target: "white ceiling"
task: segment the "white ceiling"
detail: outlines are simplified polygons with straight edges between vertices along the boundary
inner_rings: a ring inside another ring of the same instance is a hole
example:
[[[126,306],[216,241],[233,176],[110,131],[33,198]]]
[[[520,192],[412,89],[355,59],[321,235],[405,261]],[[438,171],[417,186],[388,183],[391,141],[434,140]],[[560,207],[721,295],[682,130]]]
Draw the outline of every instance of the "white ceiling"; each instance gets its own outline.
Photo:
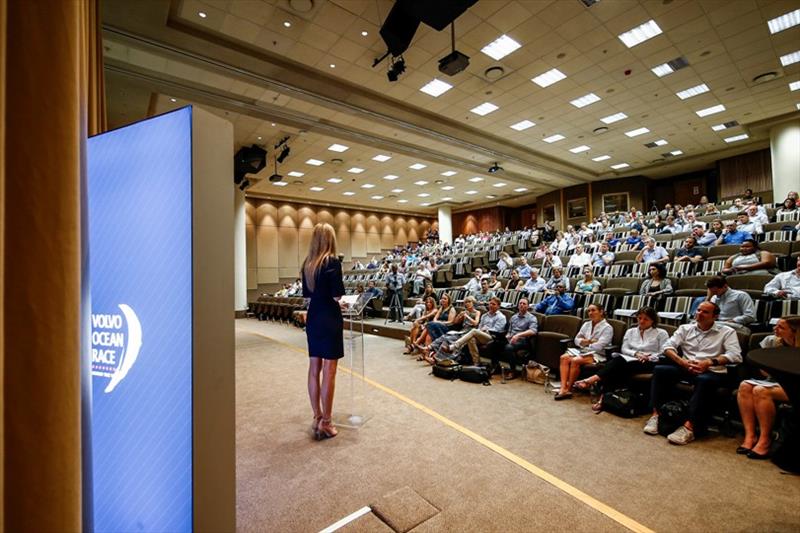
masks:
[[[554,188],[622,175],[661,177],[709,167],[716,159],[768,146],[767,123],[799,115],[800,91],[790,91],[788,83],[800,80],[800,62],[783,68],[778,57],[800,49],[800,25],[771,36],[765,21],[800,7],[800,1],[712,0],[602,0],[588,9],[580,0],[480,1],[455,21],[456,48],[470,57],[469,69],[451,78],[438,73],[438,59],[450,52],[450,35],[422,24],[404,57],[408,69],[395,84],[386,79],[386,62],[372,69],[373,60],[386,50],[377,32],[393,2],[381,0],[315,0],[309,13],[295,11],[290,0],[200,0],[132,2],[109,0],[104,3],[105,40],[110,117],[117,122],[135,120],[136,94],[142,115],[194,102],[232,120],[238,145],[262,143],[271,149],[276,140],[289,133],[291,152],[278,173],[304,172],[280,188],[263,179],[251,190],[257,193],[378,208],[427,211],[447,197],[474,205],[492,201],[518,205]],[[616,36],[652,19],[664,33],[630,49]],[[479,50],[504,33],[523,46],[497,62]],[[683,55],[691,66],[659,79],[649,69]],[[531,82],[531,78],[557,67],[567,78],[545,89]],[[454,86],[437,99],[418,90],[435,77]],[[606,134],[594,135],[602,117],[623,111],[629,118],[609,125]],[[704,83],[710,91],[681,101],[674,93]],[[602,99],[579,110],[569,102],[591,92]],[[500,108],[482,118],[469,110],[486,101]],[[695,111],[722,103],[727,110],[701,119]],[[484,77],[486,68],[501,66],[506,75],[492,82]],[[743,125],[715,133],[710,126],[735,120]],[[537,124],[520,133],[509,126],[527,118]],[[778,78],[755,85],[754,76],[773,70]],[[748,132],[751,138],[727,145],[722,139]],[[506,171],[491,176],[484,171],[496,160]],[[326,149],[334,142],[350,147],[340,154]],[[651,132],[632,138],[623,133],[643,127]],[[383,164],[370,159],[379,152],[393,157]],[[567,138],[551,144],[541,141],[553,133]],[[145,105],[139,91],[144,87],[154,94]],[[669,144],[649,149],[645,144],[662,138]],[[575,155],[568,149],[587,144],[590,150]],[[659,162],[671,150],[681,150],[683,155]],[[317,168],[304,163],[311,157],[326,162]],[[617,173],[610,167],[621,162],[631,166]],[[428,166],[418,171],[407,168],[417,161]],[[353,166],[365,169],[360,175],[347,172]],[[389,173],[400,177],[392,182],[381,178]],[[458,173],[450,178],[440,175],[448,169]],[[272,164],[257,177],[272,175]],[[485,179],[477,184],[467,181],[476,175]],[[610,155],[608,161],[591,161],[601,155]],[[330,177],[342,178],[341,184],[328,183]]]

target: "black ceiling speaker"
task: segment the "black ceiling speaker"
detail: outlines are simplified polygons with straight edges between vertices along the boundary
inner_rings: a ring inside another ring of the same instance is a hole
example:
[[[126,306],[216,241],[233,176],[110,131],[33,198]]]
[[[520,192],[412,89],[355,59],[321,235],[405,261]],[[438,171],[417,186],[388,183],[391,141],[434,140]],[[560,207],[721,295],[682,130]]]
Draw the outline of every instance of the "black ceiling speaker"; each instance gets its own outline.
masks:
[[[247,173],[256,174],[266,166],[266,150],[254,144],[250,147],[243,147],[234,155],[234,181],[238,186],[242,181]]]

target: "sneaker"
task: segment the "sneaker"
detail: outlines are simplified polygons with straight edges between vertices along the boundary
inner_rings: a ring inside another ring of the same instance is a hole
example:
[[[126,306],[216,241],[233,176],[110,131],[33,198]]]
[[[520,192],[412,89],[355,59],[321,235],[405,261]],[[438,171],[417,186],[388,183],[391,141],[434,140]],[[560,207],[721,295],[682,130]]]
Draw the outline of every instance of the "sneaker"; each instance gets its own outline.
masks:
[[[643,429],[644,433],[651,435],[658,435],[658,415],[653,415],[647,422]]]
[[[673,444],[680,445],[686,445],[694,440],[694,432],[682,425],[676,430],[667,437],[668,441]]]

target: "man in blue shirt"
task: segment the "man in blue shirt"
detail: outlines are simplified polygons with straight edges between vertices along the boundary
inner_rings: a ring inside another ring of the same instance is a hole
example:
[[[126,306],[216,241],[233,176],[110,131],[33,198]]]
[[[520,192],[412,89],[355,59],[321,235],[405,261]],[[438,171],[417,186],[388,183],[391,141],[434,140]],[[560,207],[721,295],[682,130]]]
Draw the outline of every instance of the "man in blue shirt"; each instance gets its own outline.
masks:
[[[566,314],[570,314],[574,307],[574,299],[565,293],[566,289],[564,283],[558,283],[556,286],[556,293],[546,297],[546,298],[535,307],[535,312],[542,312],[546,315]]]
[[[749,233],[738,229],[736,221],[730,220],[725,223],[725,230],[716,242],[717,245],[730,244],[740,244],[748,239],[753,239],[752,235]]]
[[[612,232],[608,232],[605,236],[605,242],[608,243],[609,247],[611,248],[615,248],[620,241],[618,239],[614,238],[614,234]]]
[[[635,229],[631,229],[629,237],[625,240],[625,244],[629,246],[633,250],[638,250],[642,248],[643,244],[642,240],[639,233],[639,230]]]
[[[516,376],[516,368],[518,361],[517,352],[528,349],[530,346],[529,342],[531,337],[537,334],[538,330],[538,323],[536,318],[533,314],[528,312],[529,304],[527,298],[523,298],[519,301],[518,308],[519,312],[510,318],[508,330],[506,334],[506,343],[503,348],[504,358],[510,365],[510,369],[506,379],[514,379]],[[499,366],[499,352],[493,355],[493,367]]]
[[[527,264],[527,259],[523,256],[521,259],[522,263],[518,268],[517,266],[517,271],[521,279],[526,279],[531,277],[531,267]]]

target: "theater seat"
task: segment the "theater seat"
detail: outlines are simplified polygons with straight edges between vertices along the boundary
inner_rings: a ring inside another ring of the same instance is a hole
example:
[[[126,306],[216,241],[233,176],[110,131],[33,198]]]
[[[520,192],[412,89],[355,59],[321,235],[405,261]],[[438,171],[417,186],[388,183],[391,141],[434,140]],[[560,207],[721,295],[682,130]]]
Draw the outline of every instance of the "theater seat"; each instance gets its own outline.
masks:
[[[582,321],[580,318],[570,315],[551,315],[545,317],[542,325],[541,322],[537,342],[537,347],[534,359],[538,362],[552,369],[558,369],[559,365],[559,359],[562,354],[564,349],[561,341],[565,339],[573,339],[580,328]]]

